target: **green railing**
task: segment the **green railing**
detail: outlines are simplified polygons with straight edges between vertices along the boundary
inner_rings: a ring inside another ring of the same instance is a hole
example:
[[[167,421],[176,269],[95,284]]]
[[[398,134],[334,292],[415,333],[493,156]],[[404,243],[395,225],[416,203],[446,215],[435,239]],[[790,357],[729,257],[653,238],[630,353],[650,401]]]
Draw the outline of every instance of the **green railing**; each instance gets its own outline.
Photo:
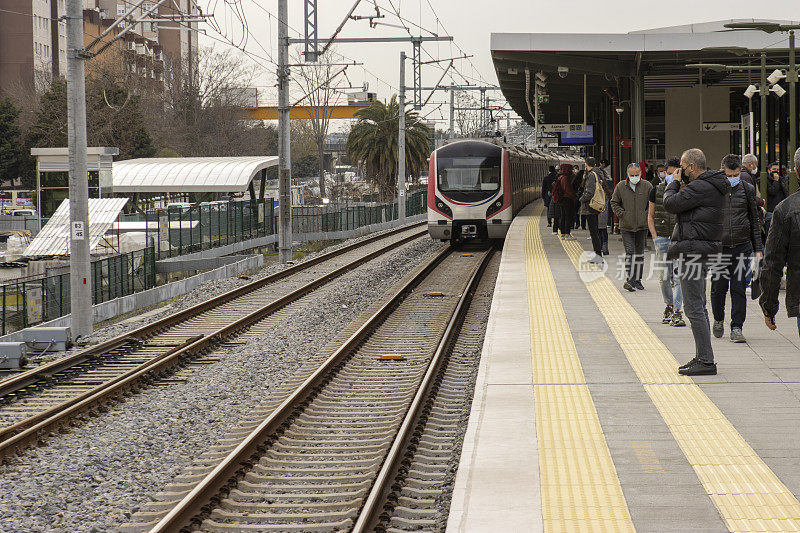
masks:
[[[70,311],[70,273],[65,273],[34,279],[29,279],[4,283],[0,288],[0,297],[2,297],[2,324],[0,331],[2,335],[67,315]],[[155,250],[151,247],[140,250],[92,261],[91,265],[92,279],[92,298],[94,304],[100,303],[148,289],[156,286],[155,262],[156,258]]]
[[[155,209],[147,211],[145,218],[147,225],[147,243],[152,242],[159,258],[173,257],[268,235],[274,234],[276,229],[272,199],[266,199],[261,202],[240,201],[216,202],[188,207],[172,207],[165,209]]]
[[[265,236],[277,234],[278,225],[277,212],[270,198],[261,202],[239,201],[220,202],[188,207],[174,207],[150,210],[146,214],[148,243],[152,242],[159,259],[177,256]],[[368,225],[397,220],[397,203],[383,204],[352,205],[346,207],[324,206],[294,206],[292,212],[294,234],[353,230]],[[406,206],[407,217],[426,213],[426,190],[418,190],[408,194]]]
[[[188,207],[176,207],[149,210],[146,214],[147,249],[92,261],[93,304],[100,303],[148,289],[156,286],[155,261],[167,257],[173,257],[247,240],[275,234],[278,228],[277,213],[270,198],[262,202],[238,201],[213,203]],[[69,274],[61,274],[34,279],[9,282],[2,285],[2,335],[69,314],[70,309]],[[293,233],[311,233],[345,231],[397,219],[397,203],[379,204],[369,203],[338,208],[327,206],[293,207]],[[426,213],[426,190],[416,190],[407,195],[406,215],[411,216]]]

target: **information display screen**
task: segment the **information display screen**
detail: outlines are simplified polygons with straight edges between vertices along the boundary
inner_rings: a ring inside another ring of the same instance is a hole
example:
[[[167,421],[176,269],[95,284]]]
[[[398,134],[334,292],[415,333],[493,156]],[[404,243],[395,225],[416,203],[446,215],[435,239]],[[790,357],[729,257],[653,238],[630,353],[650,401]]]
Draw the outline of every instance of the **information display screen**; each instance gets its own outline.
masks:
[[[593,125],[587,125],[587,131],[583,131],[565,132],[559,133],[559,144],[564,145],[571,145],[594,144],[594,132]]]

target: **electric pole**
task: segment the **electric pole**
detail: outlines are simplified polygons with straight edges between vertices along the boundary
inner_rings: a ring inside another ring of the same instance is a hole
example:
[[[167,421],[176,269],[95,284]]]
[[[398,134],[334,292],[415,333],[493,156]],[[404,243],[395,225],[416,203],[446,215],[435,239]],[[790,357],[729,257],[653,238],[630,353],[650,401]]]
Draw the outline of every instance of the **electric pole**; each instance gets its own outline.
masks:
[[[83,5],[81,0],[66,0],[67,29],[67,91],[68,125],[69,193],[70,203],[70,323],[73,340],[90,335],[93,329],[88,213],[88,193],[86,103],[84,68]]]
[[[278,63],[277,76],[278,80],[279,136],[279,253],[281,264],[292,260],[291,184],[290,151],[290,121],[288,55],[289,49],[287,0],[278,0]]]
[[[454,106],[454,90],[450,89],[450,104],[449,127],[449,138],[454,138]]]
[[[406,171],[406,167],[405,132],[406,128],[405,119],[405,65],[406,55],[404,51],[400,52],[399,107],[398,157],[398,174],[397,178],[398,196],[398,218],[400,224],[405,224],[406,220],[406,193],[405,189]]]

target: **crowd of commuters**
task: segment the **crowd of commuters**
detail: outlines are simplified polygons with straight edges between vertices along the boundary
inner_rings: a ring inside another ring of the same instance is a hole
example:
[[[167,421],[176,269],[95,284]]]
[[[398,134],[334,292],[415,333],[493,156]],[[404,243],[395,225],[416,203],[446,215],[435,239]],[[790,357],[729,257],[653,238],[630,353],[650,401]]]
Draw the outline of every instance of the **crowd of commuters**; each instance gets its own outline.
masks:
[[[695,357],[677,370],[683,375],[715,375],[717,371],[710,335],[720,338],[725,334],[726,305],[730,294],[729,339],[737,344],[747,342],[744,332],[748,294],[759,301],[767,328],[775,330],[775,317],[779,309],[779,290],[786,269],[786,309],[789,317],[796,317],[800,336],[800,191],[790,194],[788,173],[776,163],[768,167],[765,200],[759,190],[758,160],[752,153],[742,157],[732,154],[723,157],[719,170],[709,169],[704,152],[695,148],[667,160],[665,165],[629,164],[625,179],[613,186],[609,161],[587,157],[583,169],[567,164],[550,168],[543,185],[548,225],[563,240],[575,239],[571,232],[578,228],[588,229],[594,254],[590,262],[603,265],[608,252],[608,235],[616,220],[625,252],[623,289],[633,292],[644,290],[643,282],[645,242],[648,235],[653,239],[654,251],[651,272],[657,272],[664,304],[662,323],[677,327],[686,326],[684,314],[690,325],[695,345]],[[800,180],[800,152],[794,154],[794,171]],[[707,293],[709,279],[713,326],[708,316]]]

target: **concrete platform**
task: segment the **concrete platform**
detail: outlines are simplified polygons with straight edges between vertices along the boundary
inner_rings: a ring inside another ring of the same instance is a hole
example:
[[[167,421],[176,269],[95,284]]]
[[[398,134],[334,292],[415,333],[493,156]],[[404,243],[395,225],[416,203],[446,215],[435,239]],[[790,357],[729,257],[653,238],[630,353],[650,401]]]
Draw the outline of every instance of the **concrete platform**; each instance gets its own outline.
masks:
[[[580,262],[581,249],[591,249],[587,231],[574,231],[577,241],[560,241],[546,225],[539,206],[531,206],[515,219],[506,240],[447,528],[448,532],[477,531],[721,531],[800,531],[800,348],[796,320],[779,315],[776,333],[766,329],[757,302],[748,301],[747,344],[732,344],[726,336],[713,340],[719,375],[691,379],[677,375],[677,366],[694,357],[694,347],[690,327],[676,328],[661,324],[663,305],[657,276],[644,281],[646,290],[628,294],[616,278],[617,256],[623,254],[620,236],[611,236],[610,270],[604,274]]]

